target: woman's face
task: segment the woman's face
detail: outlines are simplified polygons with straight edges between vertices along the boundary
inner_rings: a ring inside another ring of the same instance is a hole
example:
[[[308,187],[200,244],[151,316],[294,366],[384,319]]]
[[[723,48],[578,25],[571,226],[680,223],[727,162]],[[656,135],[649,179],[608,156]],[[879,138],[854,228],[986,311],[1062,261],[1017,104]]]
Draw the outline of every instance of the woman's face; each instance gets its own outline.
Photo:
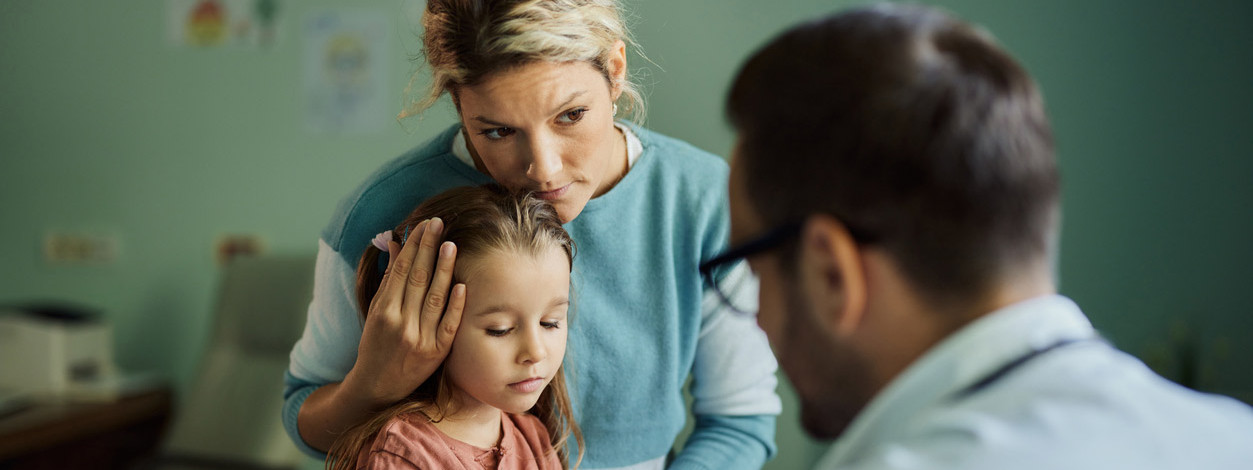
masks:
[[[540,61],[517,67],[490,75],[480,84],[459,89],[457,94],[460,114],[477,165],[499,183],[513,190],[534,191],[537,196],[551,202],[564,223],[574,219],[591,199],[609,191],[627,171],[625,139],[613,126],[613,103],[619,93],[594,66],[584,62],[557,63]],[[610,60],[610,75],[625,73],[624,55],[621,61]]]
[[[452,382],[459,412],[476,412],[488,406],[513,413],[522,413],[533,407],[548,384],[560,371],[567,340],[567,314],[569,303],[570,264],[563,250],[555,246],[544,250],[537,256],[512,250],[489,252],[470,260],[464,267],[458,261],[467,293],[463,317],[445,364],[447,378]]]

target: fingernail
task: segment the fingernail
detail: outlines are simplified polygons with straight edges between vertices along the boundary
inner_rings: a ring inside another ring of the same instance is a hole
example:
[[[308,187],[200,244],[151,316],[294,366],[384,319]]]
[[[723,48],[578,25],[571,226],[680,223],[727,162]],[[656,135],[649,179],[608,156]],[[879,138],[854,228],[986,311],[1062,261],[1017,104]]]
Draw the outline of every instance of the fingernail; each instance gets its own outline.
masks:
[[[437,217],[430,220],[430,223],[427,228],[428,233],[438,233],[442,230],[443,226],[443,221]]]
[[[445,258],[453,256],[455,248],[454,242],[446,241],[441,245],[440,252],[440,256]]]

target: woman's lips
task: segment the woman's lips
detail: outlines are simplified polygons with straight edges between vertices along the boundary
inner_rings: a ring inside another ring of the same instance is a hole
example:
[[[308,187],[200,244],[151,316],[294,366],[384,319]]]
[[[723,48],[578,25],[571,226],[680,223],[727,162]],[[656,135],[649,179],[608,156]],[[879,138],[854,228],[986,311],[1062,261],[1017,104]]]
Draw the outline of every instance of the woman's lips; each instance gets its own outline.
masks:
[[[558,199],[567,193],[572,184],[569,184],[557,189],[549,191],[535,191],[534,194],[538,198],[551,201]]]
[[[515,391],[521,393],[530,393],[540,389],[544,384],[543,378],[537,377],[510,384],[508,386]]]

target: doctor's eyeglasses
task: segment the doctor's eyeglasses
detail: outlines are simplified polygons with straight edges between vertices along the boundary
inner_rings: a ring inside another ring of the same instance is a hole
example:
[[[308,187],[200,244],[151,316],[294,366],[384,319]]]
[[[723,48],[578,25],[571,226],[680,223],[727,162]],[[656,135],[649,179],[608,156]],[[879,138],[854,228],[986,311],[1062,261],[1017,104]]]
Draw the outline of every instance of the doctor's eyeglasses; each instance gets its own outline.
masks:
[[[756,296],[744,296],[739,288],[741,281],[728,274],[730,269],[735,263],[752,256],[776,249],[798,237],[804,225],[803,220],[780,226],[756,238],[729,249],[726,252],[700,264],[699,269],[703,279],[717,294],[724,306],[741,315],[755,316],[759,309]],[[844,227],[855,242],[862,245],[871,244],[877,241],[878,237],[864,230],[842,222]]]
[[[777,248],[798,236],[802,227],[801,221],[783,225],[757,238],[731,248],[725,252],[701,264],[699,269],[703,279],[716,293],[724,306],[741,315],[755,316],[758,310],[757,297],[746,298],[738,289],[732,289],[739,284],[738,279],[729,279],[728,270],[738,262],[752,256]]]

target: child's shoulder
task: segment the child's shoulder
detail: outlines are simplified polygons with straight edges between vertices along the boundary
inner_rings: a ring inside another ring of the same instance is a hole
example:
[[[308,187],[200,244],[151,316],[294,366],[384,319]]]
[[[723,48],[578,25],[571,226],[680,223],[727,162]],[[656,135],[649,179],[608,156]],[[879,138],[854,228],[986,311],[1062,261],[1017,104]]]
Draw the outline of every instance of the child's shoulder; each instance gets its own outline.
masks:
[[[422,468],[438,468],[442,464],[457,460],[448,447],[443,442],[439,431],[433,426],[425,415],[419,412],[401,414],[391,418],[381,427],[372,444],[363,452],[362,459],[374,463],[370,468],[391,468],[385,463],[392,461]]]
[[[513,445],[527,449],[519,453],[514,452],[518,462],[534,462],[521,464],[521,468],[532,468],[532,464],[537,468],[560,468],[560,460],[554,450],[551,437],[543,422],[537,417],[529,413],[505,413],[508,422],[512,424],[512,432],[506,431],[506,437],[512,437]],[[502,460],[502,468],[508,467]]]
[[[393,445],[399,442],[438,442],[440,433],[427,416],[420,412],[403,413],[393,417],[383,425],[378,434],[375,442],[376,446],[382,445],[386,446]]]
[[[548,442],[550,437],[546,427],[542,421],[535,415],[528,413],[507,413],[503,413],[509,420],[517,431],[525,436],[535,435],[543,438],[543,441]]]
[[[398,414],[389,419],[380,429],[379,435],[390,434],[401,434],[415,432],[426,434],[437,432],[435,427],[424,413],[420,411],[413,411]]]

